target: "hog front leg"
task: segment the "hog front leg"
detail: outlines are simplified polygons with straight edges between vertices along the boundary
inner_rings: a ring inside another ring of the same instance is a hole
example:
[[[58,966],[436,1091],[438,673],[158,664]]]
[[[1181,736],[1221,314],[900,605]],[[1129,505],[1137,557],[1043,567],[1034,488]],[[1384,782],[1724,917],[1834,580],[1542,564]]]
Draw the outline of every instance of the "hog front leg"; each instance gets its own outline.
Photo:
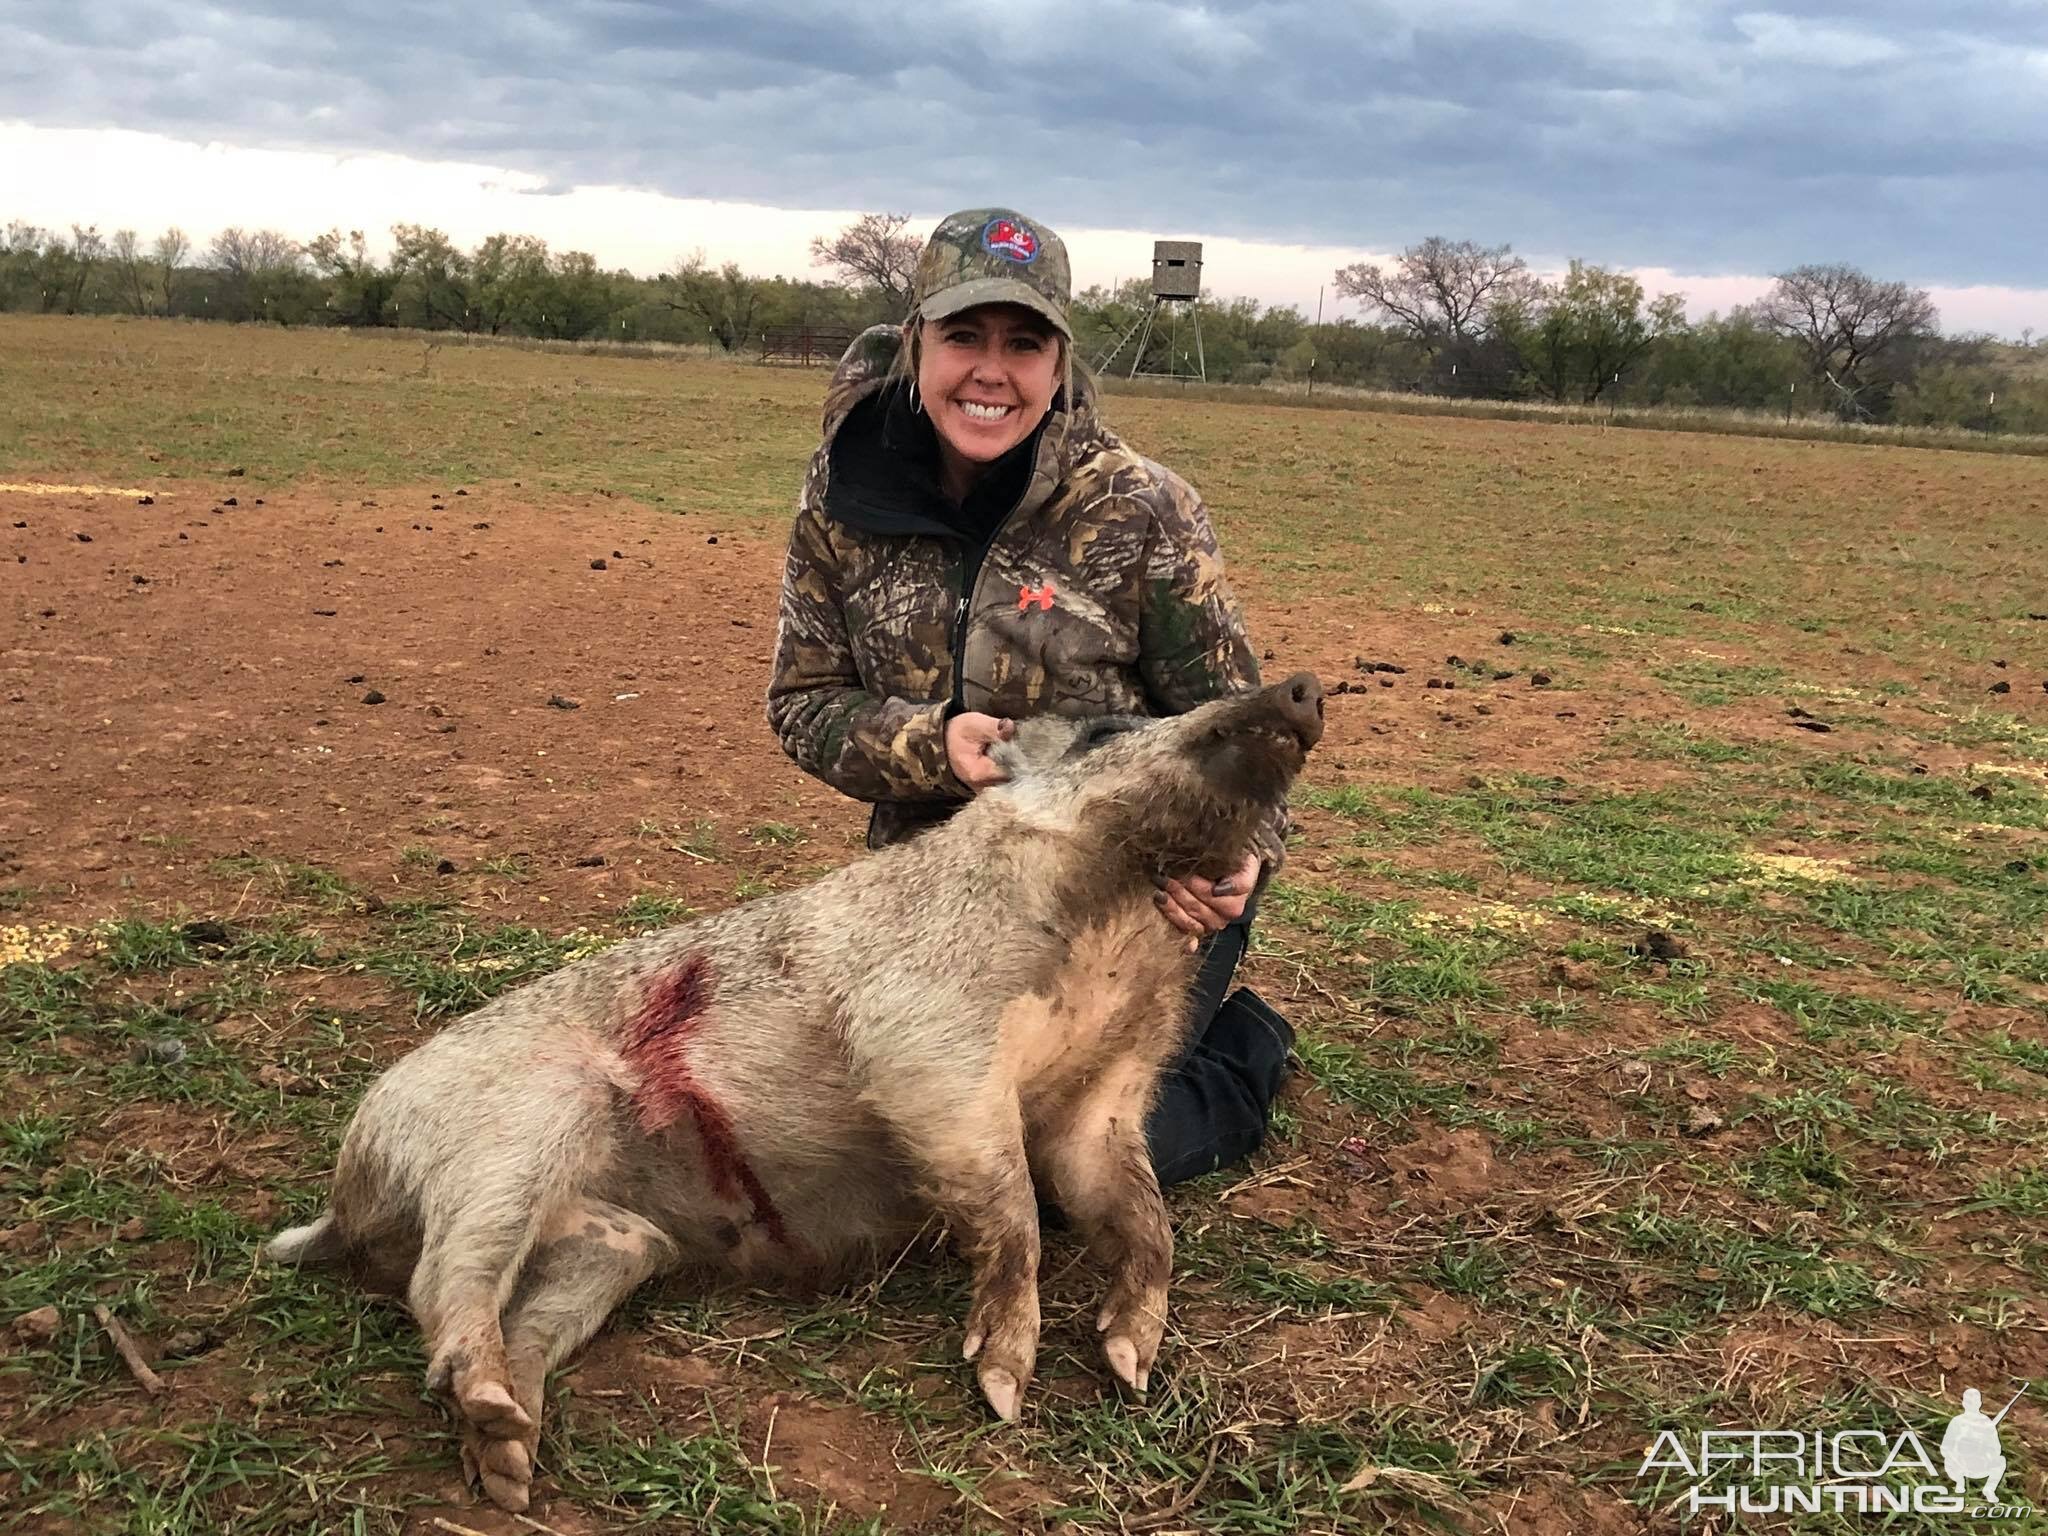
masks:
[[[947,1221],[972,1264],[974,1292],[963,1341],[963,1358],[976,1361],[981,1388],[992,1409],[1005,1421],[1014,1421],[1034,1373],[1041,1318],[1038,1283],[1040,1240],[1036,1200],[1024,1148],[1022,1120],[1015,1092],[994,1083],[962,1100],[956,1084],[916,1086],[917,1078],[899,1078],[879,1105],[909,1157],[929,1199]]]
[[[1130,1060],[1113,1066],[1047,1130],[1034,1149],[1059,1204],[1110,1272],[1112,1284],[1096,1318],[1106,1360],[1115,1375],[1133,1391],[1144,1392],[1164,1334],[1173,1250],[1172,1230],[1145,1140],[1144,1122],[1157,1072],[1150,1065]]]

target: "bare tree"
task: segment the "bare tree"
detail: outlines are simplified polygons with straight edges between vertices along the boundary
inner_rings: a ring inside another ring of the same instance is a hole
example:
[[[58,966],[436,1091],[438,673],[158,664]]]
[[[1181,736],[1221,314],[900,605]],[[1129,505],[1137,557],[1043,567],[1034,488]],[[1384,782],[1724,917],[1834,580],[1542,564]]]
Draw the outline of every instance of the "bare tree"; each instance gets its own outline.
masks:
[[[872,286],[881,292],[892,314],[899,317],[907,311],[922,241],[903,232],[909,221],[909,214],[867,213],[829,239],[816,236],[810,246],[814,265],[834,267],[843,283]]]
[[[1927,291],[1899,282],[1881,282],[1846,264],[1806,265],[1778,275],[1773,290],[1755,307],[1762,324],[1800,345],[1816,380],[1825,380],[1839,393],[1844,414],[1865,414],[1864,393],[1880,383],[1886,357],[1907,343],[1934,335],[1939,317]]]
[[[1493,306],[1520,293],[1529,278],[1524,260],[1512,254],[1509,246],[1482,247],[1469,240],[1453,242],[1435,235],[1401,252],[1390,269],[1362,262],[1339,269],[1333,277],[1338,294],[1355,299],[1392,319],[1432,353],[1453,340],[1469,341],[1487,332]]]
[[[138,237],[134,229],[120,229],[113,236],[110,249],[120,298],[132,313],[139,316],[147,312],[144,287],[143,266]]]
[[[272,298],[292,275],[302,272],[302,247],[276,231],[266,229],[249,232],[230,226],[217,236],[209,249],[208,264],[221,275],[221,295],[232,320],[262,319],[269,316]]]
[[[174,305],[179,287],[178,274],[191,250],[190,239],[180,227],[170,226],[152,245],[151,258],[157,268],[159,297],[157,313],[169,315]]]
[[[81,226],[74,223],[71,227],[72,240],[70,249],[71,267],[66,313],[76,314],[83,303],[86,284],[94,269],[106,255],[106,242],[95,226]]]
[[[228,227],[215,238],[208,256],[214,268],[231,275],[258,274],[296,266],[301,247],[276,231],[267,229],[245,232],[238,227]]]

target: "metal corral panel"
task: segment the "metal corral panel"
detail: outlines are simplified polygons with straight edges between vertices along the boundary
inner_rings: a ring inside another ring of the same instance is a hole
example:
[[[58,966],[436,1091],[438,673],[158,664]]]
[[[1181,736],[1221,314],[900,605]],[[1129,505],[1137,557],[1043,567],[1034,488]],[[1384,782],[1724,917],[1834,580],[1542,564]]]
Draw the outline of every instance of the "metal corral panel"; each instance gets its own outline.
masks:
[[[1152,290],[1155,296],[1163,298],[1199,299],[1201,288],[1202,247],[1199,241],[1155,241],[1154,249]]]

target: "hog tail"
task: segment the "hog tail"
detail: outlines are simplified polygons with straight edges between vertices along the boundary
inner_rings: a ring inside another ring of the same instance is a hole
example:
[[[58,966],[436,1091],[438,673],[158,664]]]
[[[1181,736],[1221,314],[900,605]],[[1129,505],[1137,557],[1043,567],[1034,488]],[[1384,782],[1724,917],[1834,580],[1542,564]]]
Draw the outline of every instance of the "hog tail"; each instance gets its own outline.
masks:
[[[342,1256],[345,1245],[339,1226],[331,1213],[323,1213],[315,1222],[284,1230],[263,1247],[263,1255],[272,1262],[315,1265],[332,1263]]]

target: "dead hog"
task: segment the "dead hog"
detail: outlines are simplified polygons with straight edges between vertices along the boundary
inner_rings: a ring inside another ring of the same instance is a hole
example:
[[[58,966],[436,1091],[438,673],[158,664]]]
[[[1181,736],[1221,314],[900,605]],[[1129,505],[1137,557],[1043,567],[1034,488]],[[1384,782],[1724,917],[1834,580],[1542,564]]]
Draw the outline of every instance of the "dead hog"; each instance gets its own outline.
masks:
[[[963,1344],[990,1405],[1010,1420],[1032,1375],[1039,1332],[1037,1196],[1056,1201],[1098,1252],[1112,1279],[1097,1321],[1116,1377],[1143,1392],[1162,1336],[1173,1241],[1143,1133],[1157,1078],[1180,1045],[1194,959],[1152,900],[1154,872],[1224,874],[1238,861],[1260,817],[1282,799],[1322,729],[1322,689],[1308,674],[1166,720],[1030,718],[996,752],[1011,777],[923,836],[852,863],[811,885],[616,945],[493,1001],[422,1044],[370,1087],[345,1134],[328,1213],[271,1241],[272,1259],[345,1262],[370,1284],[403,1294],[426,1336],[429,1385],[450,1395],[462,1421],[465,1468],[504,1509],[526,1507],[546,1375],[649,1276],[692,1265],[760,1278],[823,1282],[911,1237],[936,1211],[972,1258],[975,1286]]]

